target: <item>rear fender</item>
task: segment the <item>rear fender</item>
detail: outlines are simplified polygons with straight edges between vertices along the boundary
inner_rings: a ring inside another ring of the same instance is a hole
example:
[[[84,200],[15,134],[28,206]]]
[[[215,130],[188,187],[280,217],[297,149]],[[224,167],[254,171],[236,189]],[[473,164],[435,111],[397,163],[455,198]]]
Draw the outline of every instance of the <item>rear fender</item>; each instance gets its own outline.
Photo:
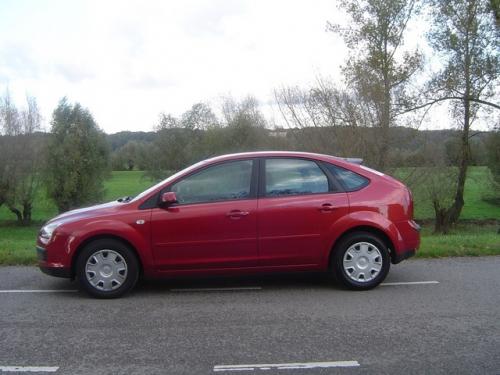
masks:
[[[370,211],[357,211],[348,214],[337,221],[330,227],[327,248],[329,249],[323,258],[323,265],[328,267],[330,253],[339,239],[347,232],[353,230],[358,227],[362,230],[362,227],[369,227],[375,229],[384,233],[390,241],[392,246],[389,246],[392,250],[398,252],[403,246],[403,238],[395,225],[385,217],[376,212]]]

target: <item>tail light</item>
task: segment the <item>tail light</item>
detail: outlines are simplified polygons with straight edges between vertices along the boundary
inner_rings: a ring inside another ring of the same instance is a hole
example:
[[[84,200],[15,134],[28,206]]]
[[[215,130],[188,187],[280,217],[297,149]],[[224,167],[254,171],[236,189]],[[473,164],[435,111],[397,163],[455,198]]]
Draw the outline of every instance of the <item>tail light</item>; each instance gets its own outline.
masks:
[[[411,192],[410,189],[407,189],[408,195],[408,202],[409,200],[408,207],[408,211],[409,219],[413,219],[414,215],[414,208],[413,197]]]

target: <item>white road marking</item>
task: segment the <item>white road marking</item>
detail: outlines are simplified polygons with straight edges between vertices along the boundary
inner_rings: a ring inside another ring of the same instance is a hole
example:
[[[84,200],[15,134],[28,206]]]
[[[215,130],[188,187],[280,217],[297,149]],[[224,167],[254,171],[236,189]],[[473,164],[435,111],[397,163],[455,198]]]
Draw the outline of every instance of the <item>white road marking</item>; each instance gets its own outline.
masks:
[[[62,289],[56,290],[51,290],[25,289],[21,289],[13,290],[15,289],[11,290],[0,290],[0,293],[61,293],[78,292],[78,290],[60,290]]]
[[[243,371],[266,370],[276,369],[280,370],[289,369],[291,370],[298,369],[331,368],[338,367],[358,367],[361,365],[356,361],[333,361],[331,362],[315,362],[293,363],[269,364],[257,364],[235,365],[220,365],[214,366],[213,370],[214,372],[231,371]]]
[[[439,282],[437,281],[417,281],[413,282],[396,282],[382,283],[379,285],[384,286],[389,286],[408,285],[416,285],[435,284],[439,284]]]
[[[58,371],[59,367],[37,366],[0,366],[0,372],[54,372]]]
[[[178,288],[170,289],[170,291],[175,292],[201,292],[210,291],[208,292],[215,291],[239,291],[256,290],[260,290],[263,288],[261,287],[228,287],[224,288]]]

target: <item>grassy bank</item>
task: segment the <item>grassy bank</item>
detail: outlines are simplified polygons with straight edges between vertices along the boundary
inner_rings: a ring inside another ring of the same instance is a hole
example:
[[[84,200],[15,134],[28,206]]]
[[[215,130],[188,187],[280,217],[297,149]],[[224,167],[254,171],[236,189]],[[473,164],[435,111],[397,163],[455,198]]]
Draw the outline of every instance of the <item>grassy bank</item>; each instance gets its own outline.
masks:
[[[494,225],[488,225],[484,226],[478,225],[458,225],[449,235],[436,235],[432,234],[432,228],[424,228],[422,232],[421,245],[416,257],[428,258],[432,258],[454,256],[475,256],[500,255],[500,234],[497,234],[498,226]]]

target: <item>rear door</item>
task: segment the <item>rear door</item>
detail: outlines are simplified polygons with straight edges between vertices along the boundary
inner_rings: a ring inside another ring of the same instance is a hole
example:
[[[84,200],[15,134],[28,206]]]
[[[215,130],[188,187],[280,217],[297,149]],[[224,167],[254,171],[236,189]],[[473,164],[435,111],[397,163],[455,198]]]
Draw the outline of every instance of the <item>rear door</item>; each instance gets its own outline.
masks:
[[[298,158],[280,158],[264,158],[261,163],[258,233],[260,258],[262,266],[316,265],[320,263],[329,247],[328,234],[337,220],[348,213],[348,201],[347,194],[333,181],[327,177],[327,172],[314,160]]]

